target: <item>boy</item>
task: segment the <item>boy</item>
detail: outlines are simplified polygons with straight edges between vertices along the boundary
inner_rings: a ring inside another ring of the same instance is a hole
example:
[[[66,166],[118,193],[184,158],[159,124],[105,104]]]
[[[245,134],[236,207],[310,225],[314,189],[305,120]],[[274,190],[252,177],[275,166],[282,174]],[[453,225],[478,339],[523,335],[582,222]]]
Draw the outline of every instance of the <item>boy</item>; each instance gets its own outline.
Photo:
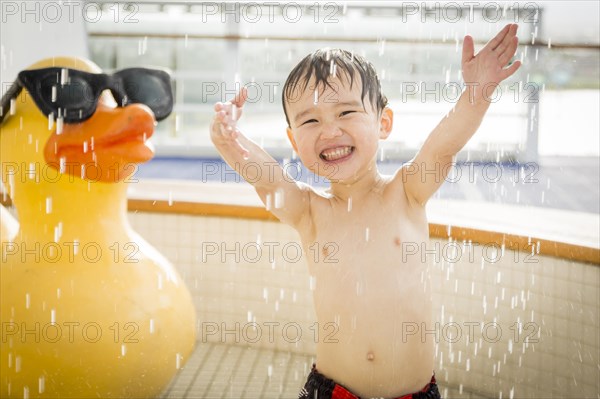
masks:
[[[342,50],[319,50],[303,59],[290,73],[282,93],[284,110],[288,124],[287,133],[293,147],[306,167],[331,181],[330,189],[321,194],[305,184],[293,182],[264,150],[244,136],[235,126],[247,96],[244,88],[231,102],[215,104],[216,115],[211,126],[211,139],[226,162],[243,175],[249,162],[262,168],[262,176],[242,176],[252,183],[261,199],[282,222],[290,224],[298,231],[305,251],[320,246],[322,257],[306,257],[310,273],[317,281],[313,296],[319,325],[335,322],[337,343],[318,342],[315,364],[301,393],[300,398],[331,398],[383,397],[440,398],[433,376],[434,339],[421,340],[419,334],[405,336],[402,323],[414,323],[432,330],[432,306],[426,262],[415,256],[402,260],[402,243],[428,243],[428,226],[424,205],[444,181],[444,173],[413,173],[435,170],[442,171],[475,132],[490,104],[489,99],[495,87],[520,67],[518,60],[505,69],[517,49],[517,25],[509,24],[475,56],[473,38],[465,36],[462,54],[462,72],[466,87],[455,107],[432,132],[414,159],[391,176],[379,175],[376,165],[378,141],[387,138],[392,128],[393,114],[381,92],[380,83],[373,66],[361,57]]]

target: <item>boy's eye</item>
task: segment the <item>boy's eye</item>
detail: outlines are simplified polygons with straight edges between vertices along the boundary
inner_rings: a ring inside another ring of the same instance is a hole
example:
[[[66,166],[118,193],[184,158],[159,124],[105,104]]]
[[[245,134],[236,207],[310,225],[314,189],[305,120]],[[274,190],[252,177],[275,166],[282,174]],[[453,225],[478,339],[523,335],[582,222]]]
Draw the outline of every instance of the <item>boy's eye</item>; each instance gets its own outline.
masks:
[[[317,122],[317,120],[315,119],[312,119],[308,120],[302,123],[301,126],[309,123]]]
[[[355,112],[356,111],[349,110],[347,111],[343,111],[340,115],[340,116],[344,116]]]

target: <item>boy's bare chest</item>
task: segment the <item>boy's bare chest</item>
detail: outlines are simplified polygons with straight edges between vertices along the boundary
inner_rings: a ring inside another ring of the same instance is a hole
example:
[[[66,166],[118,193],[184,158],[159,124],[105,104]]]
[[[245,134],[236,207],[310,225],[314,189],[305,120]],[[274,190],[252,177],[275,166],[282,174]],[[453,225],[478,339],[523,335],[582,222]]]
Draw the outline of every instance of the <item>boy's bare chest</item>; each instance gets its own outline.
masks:
[[[347,206],[334,206],[320,210],[322,215],[315,215],[314,241],[310,243],[312,251],[321,255],[314,259],[336,261],[346,265],[354,263],[377,263],[382,266],[389,264],[395,264],[400,261],[403,251],[410,243],[427,241],[427,222],[424,214],[414,214],[397,204],[387,204],[381,201],[365,201],[358,203],[341,204]]]

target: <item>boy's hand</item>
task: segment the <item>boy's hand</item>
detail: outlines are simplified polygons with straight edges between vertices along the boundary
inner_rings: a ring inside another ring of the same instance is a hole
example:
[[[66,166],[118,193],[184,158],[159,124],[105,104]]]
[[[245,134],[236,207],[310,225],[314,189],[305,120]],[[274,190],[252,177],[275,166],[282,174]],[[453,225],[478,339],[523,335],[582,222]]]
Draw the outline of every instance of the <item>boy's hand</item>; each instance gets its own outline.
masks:
[[[515,73],[522,63],[520,61],[516,61],[507,68],[505,67],[515,54],[518,43],[518,39],[516,33],[519,25],[513,24],[508,24],[474,56],[474,39],[468,35],[464,38],[462,54],[462,73],[465,84],[474,86],[470,89],[475,91],[475,93],[482,93],[481,90],[485,90],[484,97],[489,98],[493,89],[502,81]]]
[[[211,126],[211,137],[213,141],[218,140],[222,140],[237,149],[245,159],[249,154],[247,150],[241,145],[238,139],[240,132],[236,127],[237,123],[241,116],[243,107],[248,95],[246,88],[241,88],[240,92],[230,101],[223,103],[217,102],[214,108],[216,113]]]

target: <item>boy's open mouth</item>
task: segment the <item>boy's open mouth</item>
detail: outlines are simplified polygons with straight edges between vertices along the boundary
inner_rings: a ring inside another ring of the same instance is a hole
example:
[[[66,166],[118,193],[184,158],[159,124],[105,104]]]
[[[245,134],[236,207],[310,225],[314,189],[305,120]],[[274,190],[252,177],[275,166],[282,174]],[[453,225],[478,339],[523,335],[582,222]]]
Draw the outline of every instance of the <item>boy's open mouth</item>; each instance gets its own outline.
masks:
[[[324,150],[319,154],[321,159],[329,162],[336,161],[343,159],[351,155],[356,147],[353,146],[339,146],[341,147],[332,148]]]

